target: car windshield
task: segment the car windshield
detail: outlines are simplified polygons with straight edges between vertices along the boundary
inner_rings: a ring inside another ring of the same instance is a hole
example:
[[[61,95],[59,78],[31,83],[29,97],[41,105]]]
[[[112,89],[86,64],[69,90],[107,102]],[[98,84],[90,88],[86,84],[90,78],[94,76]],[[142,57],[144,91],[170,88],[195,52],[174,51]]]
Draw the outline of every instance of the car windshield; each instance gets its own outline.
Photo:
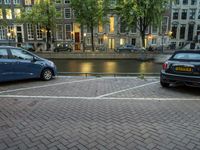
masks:
[[[185,60],[200,60],[200,53],[179,53],[175,54],[172,58],[172,59]]]

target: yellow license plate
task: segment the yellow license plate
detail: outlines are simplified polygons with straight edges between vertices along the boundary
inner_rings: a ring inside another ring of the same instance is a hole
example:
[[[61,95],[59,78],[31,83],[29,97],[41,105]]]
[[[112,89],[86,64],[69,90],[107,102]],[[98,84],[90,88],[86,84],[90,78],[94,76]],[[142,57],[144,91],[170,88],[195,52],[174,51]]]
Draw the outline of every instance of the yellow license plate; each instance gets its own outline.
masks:
[[[177,71],[188,72],[192,72],[192,68],[188,67],[176,67],[175,70]]]

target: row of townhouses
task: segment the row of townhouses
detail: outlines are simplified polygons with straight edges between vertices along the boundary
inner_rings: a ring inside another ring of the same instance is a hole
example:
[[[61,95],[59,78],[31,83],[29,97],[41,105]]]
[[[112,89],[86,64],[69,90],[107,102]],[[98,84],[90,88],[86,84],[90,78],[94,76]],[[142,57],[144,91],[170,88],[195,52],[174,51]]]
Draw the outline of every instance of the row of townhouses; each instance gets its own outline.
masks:
[[[172,48],[178,48],[184,46],[186,43],[195,41],[195,39],[200,39],[200,0],[176,0],[169,9],[163,16],[162,26],[161,29],[157,27],[150,26],[146,32],[146,40],[145,38],[146,47],[153,46],[162,46],[167,47],[171,44]],[[14,19],[20,14],[21,10],[21,6],[27,8],[31,7],[34,3],[34,0],[0,0],[0,45],[8,45],[19,46],[23,43],[28,43],[34,45],[36,50],[45,50],[46,40],[46,33],[39,25],[34,27],[30,24],[17,24]],[[73,51],[83,51],[82,44],[84,42],[85,47],[89,49],[91,45],[90,31],[86,28],[83,29],[83,35],[81,32],[80,25],[76,23],[74,17],[73,12],[70,7],[70,0],[55,0],[54,2],[56,6],[57,11],[63,14],[55,21],[57,22],[56,29],[52,34],[51,40],[54,45],[61,43],[69,43],[73,45]],[[113,51],[117,47],[124,44],[130,44],[135,45],[139,47],[141,46],[141,41],[138,30],[135,26],[127,32],[126,27],[121,21],[118,15],[112,13],[107,15],[108,21],[110,23],[104,24],[106,25],[96,27],[94,32],[95,44],[96,47],[105,47],[109,51]],[[113,0],[111,7],[115,4],[115,0]],[[4,25],[5,19],[8,23],[6,26]],[[173,33],[169,36],[169,32]]]

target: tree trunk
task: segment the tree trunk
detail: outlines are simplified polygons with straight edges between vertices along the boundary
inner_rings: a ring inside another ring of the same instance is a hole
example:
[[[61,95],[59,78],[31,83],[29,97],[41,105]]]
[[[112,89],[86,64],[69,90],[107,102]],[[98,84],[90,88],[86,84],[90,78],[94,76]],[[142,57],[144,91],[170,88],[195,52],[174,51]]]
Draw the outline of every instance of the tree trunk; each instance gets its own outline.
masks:
[[[51,49],[51,33],[49,28],[47,27],[46,26],[47,34],[47,41],[46,45],[47,47],[47,51],[50,51]]]
[[[85,40],[83,39],[85,39],[83,31],[84,28],[82,24],[81,25],[81,39],[82,49],[84,53],[85,51]]]
[[[93,53],[95,49],[94,48],[94,39],[93,30],[93,26],[90,27],[91,33],[91,39],[92,49]]]
[[[145,48],[145,32],[141,32],[140,35],[141,33],[142,46],[143,47]]]

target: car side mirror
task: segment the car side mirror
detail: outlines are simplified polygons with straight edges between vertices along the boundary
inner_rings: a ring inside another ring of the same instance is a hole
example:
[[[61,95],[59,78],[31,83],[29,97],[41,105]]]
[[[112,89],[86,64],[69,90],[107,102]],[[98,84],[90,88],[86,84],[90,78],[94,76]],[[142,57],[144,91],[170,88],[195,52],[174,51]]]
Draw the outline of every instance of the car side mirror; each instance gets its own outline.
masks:
[[[39,59],[37,57],[33,56],[32,62],[35,62]]]

